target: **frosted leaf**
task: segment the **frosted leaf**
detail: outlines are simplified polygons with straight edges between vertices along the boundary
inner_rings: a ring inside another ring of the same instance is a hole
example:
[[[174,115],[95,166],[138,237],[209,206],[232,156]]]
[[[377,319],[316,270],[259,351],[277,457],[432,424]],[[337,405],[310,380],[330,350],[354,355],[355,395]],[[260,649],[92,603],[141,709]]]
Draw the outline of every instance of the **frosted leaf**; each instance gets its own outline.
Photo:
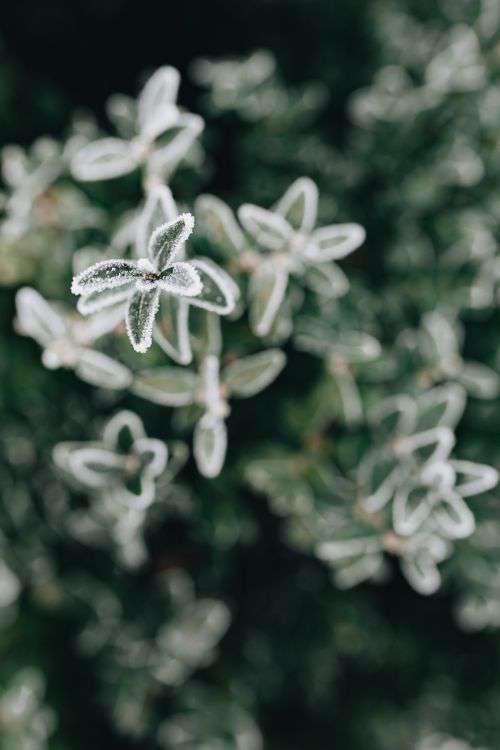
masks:
[[[369,414],[369,419],[370,423],[380,429],[381,434],[388,438],[403,434],[407,435],[415,430],[416,425],[417,415],[417,406],[415,400],[405,394],[401,394],[383,400],[373,406]]]
[[[10,569],[3,560],[0,560],[0,609],[2,608],[11,606],[17,599],[21,590],[21,584],[18,578]]]
[[[141,273],[134,262],[121,259],[113,259],[99,262],[77,276],[73,280],[71,290],[75,295],[82,294],[88,295],[93,292],[97,292],[126,284],[141,277]]]
[[[446,93],[450,91],[473,91],[482,87],[486,82],[487,73],[481,59],[481,51],[478,39],[473,29],[465,25],[456,25],[451,28],[448,39],[448,44],[434,57],[430,61],[425,72],[425,76],[428,86],[442,93]]]
[[[332,370],[331,375],[337,386],[345,422],[346,424],[353,425],[357,424],[363,419],[363,407],[358,387],[350,371],[346,367],[338,370]]]
[[[124,303],[133,295],[136,285],[136,281],[119,286],[103,289],[85,294],[80,297],[77,302],[77,310],[83,315],[90,315],[110,307]]]
[[[442,534],[453,539],[465,538],[469,536],[474,532],[475,526],[475,522],[474,517],[469,508],[457,492],[451,490],[445,493],[441,493],[437,501],[433,510],[433,518]]]
[[[393,523],[396,533],[404,536],[408,536],[416,532],[430,515],[432,508],[429,496],[430,492],[428,487],[420,485],[411,485],[400,488],[396,493],[393,505]]]
[[[443,425],[454,429],[459,421],[465,408],[466,395],[463,387],[457,384],[450,384],[437,387],[418,397],[417,401],[418,411],[418,418],[417,429],[424,430]]]
[[[161,136],[167,131],[177,126],[179,121],[179,111],[176,105],[169,104],[165,104],[162,108],[157,110],[154,114],[145,124],[141,130],[138,139],[138,143],[151,143]]]
[[[272,76],[276,69],[276,61],[274,57],[269,51],[259,49],[242,58],[216,60],[201,58],[195,60],[191,67],[193,78],[200,85],[226,92],[228,96],[240,95],[242,91],[252,90]]]
[[[493,399],[498,396],[500,389],[500,376],[491,368],[478,362],[464,362],[458,376],[460,382],[473,397],[487,399]]]
[[[176,102],[180,81],[180,75],[177,69],[170,66],[163,66],[154,72],[144,86],[138,98],[138,120],[139,130],[144,131],[148,126],[148,122],[162,112],[164,108],[168,108]]]
[[[224,463],[227,447],[227,430],[224,421],[220,418],[208,413],[206,413],[198,422],[195,428],[193,440],[193,453],[198,468],[201,474],[208,478],[216,477],[220,472]]]
[[[310,178],[302,177],[293,182],[281,199],[276,205],[274,210],[286,219],[289,224],[297,231],[308,233],[312,231],[315,225],[317,216],[318,194],[318,190],[316,185]]]
[[[236,302],[240,294],[238,286],[228,274],[211,260],[207,258],[194,258],[189,264],[196,269],[202,285],[202,288],[199,294],[189,300],[189,304],[196,306],[221,315],[229,314],[234,310]]]
[[[215,196],[207,194],[197,197],[195,204],[195,214],[202,231],[212,242],[226,251],[229,255],[236,256],[242,252],[245,246],[245,238],[235,218],[233,211],[221,200]]]
[[[382,353],[382,349],[378,340],[374,337],[366,333],[359,331],[346,331],[344,332],[339,332],[337,342],[332,345],[331,350],[331,355],[334,359],[338,356],[340,359],[352,364],[357,364],[369,362],[378,358]]]
[[[345,295],[349,289],[349,282],[345,274],[340,267],[333,263],[325,263],[319,264],[309,263],[300,277],[305,286],[320,295],[329,298],[338,298]]]
[[[401,568],[404,575],[412,587],[419,593],[423,595],[430,595],[436,592],[440,588],[441,582],[441,576],[437,567],[431,556],[427,552],[423,551],[418,554],[409,558],[404,558],[401,563]]]
[[[458,604],[456,615],[460,625],[465,630],[471,632],[476,632],[488,628],[498,628],[500,625],[500,606],[498,602],[481,594],[469,594]]]
[[[139,466],[137,472],[123,478],[122,482],[112,487],[108,490],[111,502],[118,503],[134,510],[141,511],[148,507],[154,501],[155,493],[155,480],[166,468],[168,453],[166,445],[159,440],[148,438],[140,438],[133,443],[126,460],[138,460]],[[140,520],[140,515],[138,519],[130,518],[129,520],[131,525],[129,529],[120,528],[120,535],[121,539],[130,530],[134,535],[138,520]],[[127,521],[126,517],[122,520]]]
[[[158,270],[162,271],[173,262],[178,255],[182,246],[193,231],[194,223],[194,218],[190,213],[186,213],[179,216],[172,221],[157,228],[150,237],[148,248],[148,256]]]
[[[273,261],[269,260],[261,263],[251,278],[249,287],[250,319],[251,328],[257,336],[266,336],[270,331],[279,308],[284,298],[288,283],[288,274],[286,270],[277,266]]]
[[[70,470],[78,481],[90,488],[95,489],[101,489],[110,486],[123,476],[125,468],[123,458],[113,451],[104,448],[92,447],[86,448],[81,447],[69,452],[68,459],[68,465]]]
[[[95,246],[90,245],[82,247],[74,252],[72,258],[72,266],[73,274],[77,275],[96,263],[107,258],[106,251],[101,247],[97,245]]]
[[[177,209],[171,192],[169,188],[162,185],[158,185],[149,190],[144,207],[136,223],[136,237],[135,241],[136,253],[139,257],[146,255],[149,241],[156,229],[174,220],[177,216]]]
[[[158,635],[158,641],[161,648],[176,658],[193,667],[205,661],[228,628],[230,620],[229,611],[223,603],[213,599],[201,599],[186,604],[167,626],[161,629]]]
[[[498,483],[499,477],[498,473],[493,467],[468,461],[460,460],[451,460],[450,463],[457,474],[457,483],[454,489],[463,497],[468,497],[482,493],[494,488]]]
[[[334,563],[341,560],[373,554],[378,552],[382,549],[380,542],[376,536],[362,536],[346,539],[335,540],[319,543],[314,550],[318,558],[328,563]]]
[[[135,130],[135,113],[136,107],[133,98],[120,94],[115,94],[110,96],[106,102],[106,112],[108,117],[115,127],[119,135],[123,138],[129,140],[134,136]]]
[[[46,346],[52,342],[67,335],[67,328],[63,317],[50,305],[44,299],[37,291],[29,287],[23,287],[16,293],[16,307],[17,315],[15,326],[18,333],[32,337],[42,346]]]
[[[343,590],[351,588],[367,580],[378,578],[383,572],[384,568],[384,561],[382,555],[368,555],[352,562],[340,564],[334,571],[333,576],[335,584],[339,589]]]
[[[249,204],[244,204],[239,208],[238,213],[239,220],[246,231],[250,234],[257,244],[271,251],[279,251],[284,249],[292,235],[292,230],[289,224],[283,217],[272,212],[257,206]]]
[[[407,472],[406,467],[402,465],[400,460],[389,449],[375,449],[361,463],[358,470],[358,481],[360,485],[362,494],[362,503],[367,512],[378,512],[391,500],[402,479],[406,478]]]
[[[93,342],[103,336],[115,331],[123,322],[125,310],[125,304],[119,304],[109,307],[102,310],[76,325],[75,336],[78,341],[83,344],[87,344]]]
[[[232,395],[243,397],[253,396],[263,390],[275,380],[285,365],[287,359],[280,349],[271,349],[260,353],[240,359],[226,367],[223,380]]]
[[[217,355],[209,355],[204,358],[200,366],[200,399],[202,403],[206,405],[207,410],[214,414],[222,404],[220,389],[220,361]]]
[[[423,347],[430,358],[439,360],[443,363],[445,367],[452,367],[459,357],[459,350],[462,343],[463,335],[463,330],[458,326],[456,321],[452,321],[440,312],[435,311],[425,314],[422,318],[422,327],[429,337],[430,341],[424,341]]]
[[[1,164],[2,178],[6,184],[13,188],[20,186],[25,182],[29,174],[29,161],[26,152],[19,146],[11,144],[3,147],[1,151]]]
[[[135,441],[146,437],[143,424],[140,418],[135,413],[128,410],[122,410],[113,416],[106,425],[103,432],[103,442],[108,446],[115,449],[119,449],[125,438],[130,446]]]
[[[202,118],[197,115],[181,113],[178,118],[176,125],[176,132],[168,143],[156,149],[149,157],[146,164],[147,172],[150,178],[164,181],[168,179],[191,148],[196,139],[201,133],[204,127],[204,122]]]
[[[130,173],[137,167],[137,161],[134,157],[129,142],[116,138],[104,138],[87,145],[77,151],[71,162],[71,170],[73,175],[77,180],[86,181],[95,181],[117,177]]]
[[[76,449],[80,448],[82,444],[77,442],[62,442],[53,447],[52,454],[52,459],[56,467],[68,478],[68,475],[72,476],[72,473],[70,465],[70,459],[71,455]]]
[[[121,484],[116,484],[105,491],[110,502],[125,509],[142,512],[152,504],[155,498],[155,484],[152,478],[142,475],[129,479],[128,486]],[[125,527],[126,518],[122,517],[119,521],[114,535],[118,543],[125,546],[126,558],[128,558],[129,548],[132,543],[132,561],[138,558],[139,562],[131,562],[132,567],[144,561],[146,557],[142,541],[139,550],[135,550],[134,546],[137,541],[135,537],[136,529],[136,523],[132,522],[129,528]],[[127,533],[131,538],[127,540]]]
[[[135,351],[142,353],[146,352],[150,348],[152,341],[152,335],[155,316],[158,310],[160,290],[157,286],[149,290],[136,290],[132,297],[127,311],[126,320],[127,333]]]
[[[143,474],[151,478],[158,477],[166,468],[168,457],[168,450],[166,444],[157,439],[144,437],[136,440],[133,445],[133,452],[142,457],[144,463]]]
[[[76,374],[83,380],[93,385],[113,389],[121,389],[126,388],[132,383],[132,376],[130,371],[122,364],[102,353],[89,349],[80,349],[79,359],[75,367]]]
[[[152,402],[165,406],[182,406],[194,403],[199,382],[196,374],[184,368],[164,367],[143,371],[137,374],[132,387],[134,393]]]
[[[354,223],[348,224],[340,224],[323,227],[316,230],[312,233],[311,239],[311,243],[307,245],[304,255],[310,260],[320,263],[344,258],[359,247],[365,241],[366,233],[362,226]]]
[[[189,307],[186,299],[176,298],[170,295],[161,295],[159,313],[153,332],[153,337],[166,354],[180,364],[189,364],[192,359],[192,354],[188,328]]]
[[[266,336],[270,343],[277,345],[281,344],[291,336],[294,324],[292,316],[292,305],[289,299],[285,298],[279,309],[274,319],[268,334]]]
[[[381,355],[381,347],[378,341],[371,335],[358,331],[340,331],[324,320],[311,317],[303,316],[298,323],[295,341],[298,348],[320,356],[328,355],[334,370],[336,361],[352,363],[360,363],[372,361]]]
[[[162,272],[158,281],[158,285],[160,289],[171,294],[188,297],[195,297],[201,293],[202,289],[202,283],[199,275],[193,264],[189,262],[184,262],[180,261],[172,264]]]
[[[452,431],[446,427],[441,426],[409,436],[397,438],[396,451],[403,456],[412,456],[421,462],[442,462],[447,459],[455,443],[455,437]]]

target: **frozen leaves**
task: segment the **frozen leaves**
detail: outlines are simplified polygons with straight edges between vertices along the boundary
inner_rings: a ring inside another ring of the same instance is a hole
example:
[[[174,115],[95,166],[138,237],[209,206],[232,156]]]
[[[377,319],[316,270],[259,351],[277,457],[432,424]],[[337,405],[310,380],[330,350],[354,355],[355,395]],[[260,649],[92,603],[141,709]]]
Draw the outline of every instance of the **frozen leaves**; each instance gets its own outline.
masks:
[[[394,531],[401,536],[409,536],[426,529],[451,540],[471,535],[475,527],[474,518],[463,498],[492,489],[498,481],[497,473],[490,467],[469,462],[455,461],[449,456],[456,440],[453,431],[464,405],[463,391],[457,386],[437,388],[425,394],[414,402],[393,398],[381,403],[372,414],[374,422],[386,437],[385,445],[371,453],[360,467],[359,475],[363,496],[362,504],[368,512],[380,512],[392,499],[392,520]],[[387,431],[392,421],[392,432]]]
[[[42,362],[49,369],[65,368],[74,370],[79,377],[92,385],[115,389],[125,388],[131,384],[132,378],[130,371],[124,365],[91,347],[96,340],[111,332],[118,325],[123,314],[120,309],[105,311],[87,320],[76,314],[70,314],[48,302],[35,290],[29,287],[24,287],[17,292],[16,299],[17,316],[15,323],[18,332],[32,338],[43,347]]]
[[[155,186],[149,190],[143,210],[127,232],[135,237],[134,249],[137,260],[111,259],[95,264],[74,279],[72,290],[81,295],[77,308],[84,314],[124,302],[127,310],[126,316],[127,332],[135,350],[141,352],[148,350],[153,338],[170,357],[180,364],[188,364],[192,358],[189,330],[189,307],[193,306],[222,316],[232,312],[240,291],[230,276],[209,258],[196,258],[185,261],[185,243],[193,231],[194,219],[189,213],[179,215],[170,190],[164,186]]]
[[[119,259],[108,260],[97,263],[74,278],[72,288],[73,294],[82,295],[87,302],[93,294],[93,305],[99,304],[96,295],[104,295],[103,305],[107,303],[109,290],[124,288],[126,302],[126,322],[128,335],[134,349],[139,352],[145,352],[151,346],[154,322],[159,306],[160,292],[165,292],[175,297],[195,297],[202,292],[203,285],[198,272],[191,262],[177,260],[183,244],[192,232],[194,221],[191,214],[182,214],[172,221],[164,224],[153,231],[148,241],[147,258],[142,258],[136,261]]]
[[[455,442],[454,430],[464,408],[464,392],[459,386],[450,385],[433,389],[414,400],[407,396],[393,397],[380,403],[372,412],[372,420],[378,436],[383,439],[380,447],[372,450],[359,467],[358,477],[362,507],[365,513],[390,520],[392,527],[388,550],[401,555],[403,572],[417,591],[427,594],[436,590],[440,584],[440,575],[437,566],[451,551],[450,540],[460,539],[470,536],[475,528],[475,518],[464,499],[493,489],[498,481],[498,474],[491,466],[453,459],[450,454]]]
[[[140,510],[150,505],[155,498],[155,487],[157,479],[166,470],[168,453],[166,445],[161,441],[147,437],[140,419],[133,412],[123,411],[115,415],[105,426],[101,441],[88,443],[60,443],[54,449],[54,461],[60,470],[83,488],[101,494],[123,506]]]
[[[334,261],[342,259],[359,247],[365,239],[365,230],[355,223],[333,225],[316,229],[318,191],[313,181],[304,177],[295,181],[271,211],[248,203],[239,208],[238,217],[244,231],[240,227],[230,209],[221,201],[213,196],[200,196],[195,207],[203,229],[213,242],[238,264],[240,270],[249,274],[248,294],[250,326],[255,334],[262,337],[272,335],[285,326],[289,316],[287,294],[291,277],[295,277],[306,287],[323,296],[333,298],[346,293],[348,286],[346,277]]]
[[[118,177],[129,173],[143,166],[149,178],[158,181],[166,180],[185,157],[204,126],[203,121],[199,116],[188,113],[179,108],[176,102],[180,79],[178,71],[170,66],[164,66],[156,71],[146,83],[136,103],[126,97],[115,96],[109,102],[108,113],[122,137],[105,137],[86,145],[75,153],[71,165],[74,178],[84,181],[96,181]]]
[[[216,355],[210,354],[204,358],[197,374],[184,368],[165,367],[139,373],[134,382],[133,389],[135,393],[155,403],[174,407],[196,405],[202,410],[202,415],[197,421],[194,432],[193,450],[198,469],[204,476],[214,477],[219,474],[223,466],[227,449],[227,431],[225,420],[230,411],[228,400],[231,396],[244,398],[257,394],[273,382],[285,365],[285,356],[280,350],[272,349],[234,361],[220,372],[220,362]]]
[[[134,262],[120,259],[101,261],[80,274],[74,280],[72,286],[72,292],[75,294],[89,294],[135,282],[142,275]]]
[[[469,498],[493,490],[498,483],[498,472],[490,466],[452,457],[452,450],[455,444],[455,429],[465,405],[465,393],[459,385],[436,387],[416,397],[400,394],[381,401],[369,411],[372,432],[369,449],[361,461],[357,452],[351,451],[353,468],[348,478],[343,476],[330,464],[318,459],[316,442],[312,448],[305,446],[298,454],[267,450],[262,458],[250,461],[245,472],[249,483],[258,491],[267,494],[274,510],[286,518],[286,531],[289,544],[301,550],[311,550],[331,568],[335,585],[345,589],[366,580],[382,581],[389,571],[385,559],[387,553],[398,558],[404,575],[415,590],[426,595],[434,593],[441,584],[440,563],[451,555],[454,541],[468,537],[475,531],[475,519],[468,502]],[[328,346],[328,338],[323,336],[323,345]]]

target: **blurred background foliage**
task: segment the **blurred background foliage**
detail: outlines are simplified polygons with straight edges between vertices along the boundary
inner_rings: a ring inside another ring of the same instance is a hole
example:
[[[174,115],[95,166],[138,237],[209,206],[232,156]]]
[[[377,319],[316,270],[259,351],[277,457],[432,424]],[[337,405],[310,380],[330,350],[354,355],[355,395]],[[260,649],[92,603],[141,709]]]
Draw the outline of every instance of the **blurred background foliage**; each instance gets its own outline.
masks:
[[[0,736],[0,748],[147,750],[158,748],[157,726],[194,700],[224,726],[220,734],[202,728],[199,743],[185,748],[252,750],[258,746],[231,739],[229,699],[254,716],[270,750],[357,748],[445,750],[499,746],[500,640],[495,628],[469,633],[458,626],[455,612],[468,572],[467,554],[456,562],[445,587],[431,598],[414,593],[391,562],[392,578],[379,587],[369,583],[345,592],[334,587],[322,563],[283,544],[284,520],[272,512],[263,496],[241,487],[236,466],[255,442],[291,440],[274,394],[265,391],[255,402],[241,403],[230,420],[232,434],[241,436],[230,449],[228,472],[210,484],[199,480],[191,463],[186,474],[194,496],[196,523],[190,523],[189,501],[173,498],[174,510],[167,520],[161,516],[148,531],[149,563],[138,572],[123,571],[110,554],[65,539],[47,520],[47,508],[60,490],[52,475],[50,452],[62,440],[89,439],[117,406],[139,410],[151,436],[166,438],[164,411],[129,394],[125,399],[82,383],[70,372],[44,370],[36,343],[13,332],[15,290],[24,282],[33,283],[50,297],[60,298],[71,274],[62,262],[47,269],[37,253],[19,274],[0,256],[0,317],[2,541],[31,573],[15,612],[6,615],[0,631],[0,728],[17,681],[23,683],[25,722],[42,727],[38,739]],[[167,62],[183,74],[182,101],[191,111],[203,111],[205,94],[190,74],[193,59],[247,55],[258,47],[273,51],[282,81],[293,91],[312,81],[329,94],[315,116],[275,122],[270,131],[227,110],[208,120],[203,142],[210,160],[207,171],[178,175],[176,196],[182,203],[202,191],[216,193],[235,207],[245,201],[268,206],[298,175],[307,174],[317,181],[324,200],[319,213],[365,225],[369,242],[348,261],[356,297],[358,275],[369,281],[358,302],[351,302],[353,319],[370,317],[367,299],[382,320],[381,338],[389,339],[404,315],[409,327],[418,325],[420,315],[457,290],[456,276],[450,291],[434,265],[431,279],[424,252],[417,251],[421,266],[393,258],[394,243],[412,245],[411,225],[429,226],[436,246],[456,230],[453,216],[470,202],[488,207],[497,219],[498,167],[493,157],[500,132],[500,114],[480,143],[493,158],[479,187],[465,184],[438,190],[444,151],[456,135],[472,133],[479,103],[464,96],[446,102],[426,119],[423,114],[367,130],[352,118],[352,93],[370,86],[381,65],[401,64],[397,30],[383,23],[384,12],[406,13],[421,27],[402,42],[410,47],[435,28],[442,32],[477,12],[477,2],[418,0],[374,3],[369,0],[185,0],[181,3],[87,0],[79,2],[20,0],[3,7],[0,22],[0,143],[30,144],[40,134],[64,134],[75,107],[92,110],[103,123],[105,99],[114,92],[134,92],[146,73]],[[110,649],[90,655],[77,646],[89,613],[74,602],[83,575],[93,582],[83,587],[96,605],[100,585],[108,588],[130,614],[142,612],[148,633],[162,621],[166,601],[151,599],[151,581],[180,568],[193,575],[198,597],[216,597],[227,604],[233,618],[215,661],[195,673],[202,693],[168,692],[135,701],[132,678]],[[468,412],[461,434],[470,457],[499,466],[498,406],[493,400]],[[495,365],[500,318],[494,309],[467,321],[466,356]],[[290,364],[280,386],[282,399],[290,403],[304,394],[303,383],[319,372],[316,360],[290,351]],[[112,194],[92,184],[86,192],[96,205],[119,212],[137,187],[132,177],[116,185]],[[488,59],[492,76],[498,75],[499,48],[491,44]],[[335,436],[351,453],[349,431],[340,426]],[[401,242],[401,224],[407,224],[409,243]],[[164,747],[185,747],[166,736]],[[413,61],[415,82],[422,59]],[[117,710],[119,692],[126,694]]]

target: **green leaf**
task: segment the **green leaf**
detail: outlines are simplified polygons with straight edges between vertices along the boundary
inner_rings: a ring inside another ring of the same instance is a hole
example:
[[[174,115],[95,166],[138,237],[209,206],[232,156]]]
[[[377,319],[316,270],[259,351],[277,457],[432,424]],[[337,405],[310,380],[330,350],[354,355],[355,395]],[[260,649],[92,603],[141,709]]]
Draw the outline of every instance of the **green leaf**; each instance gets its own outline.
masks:
[[[261,353],[243,358],[231,364],[225,369],[223,380],[232,395],[242,397],[248,397],[256,394],[263,390],[274,381],[285,365],[287,359],[280,349],[271,349]]]

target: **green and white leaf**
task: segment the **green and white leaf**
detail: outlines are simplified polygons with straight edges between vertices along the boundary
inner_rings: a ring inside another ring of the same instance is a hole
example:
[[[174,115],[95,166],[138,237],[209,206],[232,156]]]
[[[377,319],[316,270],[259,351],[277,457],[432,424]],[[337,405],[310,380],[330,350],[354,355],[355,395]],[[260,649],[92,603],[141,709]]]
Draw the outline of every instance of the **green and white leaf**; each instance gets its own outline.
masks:
[[[266,351],[240,359],[229,365],[224,371],[223,381],[231,395],[241,397],[250,397],[263,390],[274,381],[286,364],[286,357],[280,349],[271,349]]]

